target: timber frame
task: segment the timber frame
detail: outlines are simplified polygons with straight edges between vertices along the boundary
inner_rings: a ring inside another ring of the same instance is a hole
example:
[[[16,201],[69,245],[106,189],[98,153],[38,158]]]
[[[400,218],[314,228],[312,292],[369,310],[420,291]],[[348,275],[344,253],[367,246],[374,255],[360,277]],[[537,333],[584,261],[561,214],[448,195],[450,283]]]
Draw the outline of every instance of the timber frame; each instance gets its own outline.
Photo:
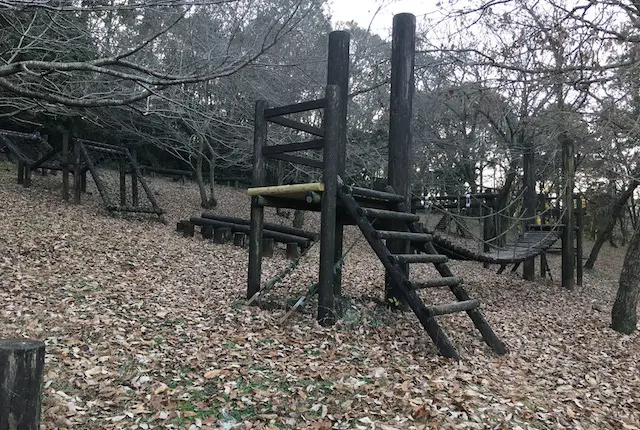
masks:
[[[415,16],[406,13],[394,16],[391,68],[388,186],[384,191],[348,186],[341,181],[345,176],[349,66],[349,33],[335,30],[329,36],[327,84],[323,98],[281,107],[269,107],[267,101],[258,100],[255,105],[253,171],[253,185],[247,192],[251,198],[247,299],[251,300],[260,291],[263,250],[263,238],[265,234],[264,207],[269,206],[321,211],[320,253],[317,321],[325,327],[334,324],[338,316],[336,301],[341,295],[341,270],[343,258],[343,225],[356,224],[386,269],[386,298],[389,305],[400,310],[411,309],[442,355],[457,359],[459,355],[436,320],[437,316],[466,311],[487,344],[498,354],[507,354],[507,349],[481,314],[479,301],[470,298],[463,285],[462,279],[454,275],[446,264],[447,257],[438,253],[431,242],[433,238],[419,223],[419,217],[411,212],[411,197],[410,158],[412,99],[414,90]],[[322,169],[322,182],[279,186],[270,186],[266,182],[266,163],[268,159],[282,160]],[[292,128],[311,136],[309,140],[285,145],[268,145],[268,123]],[[454,303],[427,305],[417,293],[419,289],[447,287],[457,299]],[[433,264],[441,277],[416,281],[409,278],[409,266],[413,263]],[[287,115],[322,109],[324,114],[322,127],[290,119]],[[322,149],[322,159],[289,154],[293,152]]]

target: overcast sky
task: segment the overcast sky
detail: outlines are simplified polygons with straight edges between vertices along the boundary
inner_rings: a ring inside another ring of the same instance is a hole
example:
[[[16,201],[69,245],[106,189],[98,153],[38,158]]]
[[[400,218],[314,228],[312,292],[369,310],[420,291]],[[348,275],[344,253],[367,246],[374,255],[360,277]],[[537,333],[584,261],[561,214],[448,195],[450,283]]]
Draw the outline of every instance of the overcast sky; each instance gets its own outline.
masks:
[[[405,12],[412,13],[417,16],[423,15],[434,11],[435,7],[432,1],[426,0],[421,1],[411,0],[398,0],[394,1],[384,0],[330,0],[330,7],[335,29],[340,29],[340,25],[336,26],[337,22],[356,21],[360,27],[367,28],[371,22],[371,30],[385,38],[390,36],[392,24],[392,18],[394,14]],[[377,9],[383,4],[381,11],[376,14]]]

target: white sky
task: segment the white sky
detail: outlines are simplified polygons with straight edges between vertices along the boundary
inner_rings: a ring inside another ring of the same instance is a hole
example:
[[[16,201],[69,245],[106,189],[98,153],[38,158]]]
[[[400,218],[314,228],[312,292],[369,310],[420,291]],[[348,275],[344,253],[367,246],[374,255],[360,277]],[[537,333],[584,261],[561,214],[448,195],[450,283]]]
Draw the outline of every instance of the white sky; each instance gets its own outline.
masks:
[[[418,17],[433,12],[436,8],[433,1],[427,0],[330,0],[330,11],[332,16],[332,20],[335,29],[340,29],[339,22],[356,21],[360,27],[367,28],[371,24],[371,30],[384,38],[390,37],[391,32],[393,15],[399,13],[405,12],[412,13]]]

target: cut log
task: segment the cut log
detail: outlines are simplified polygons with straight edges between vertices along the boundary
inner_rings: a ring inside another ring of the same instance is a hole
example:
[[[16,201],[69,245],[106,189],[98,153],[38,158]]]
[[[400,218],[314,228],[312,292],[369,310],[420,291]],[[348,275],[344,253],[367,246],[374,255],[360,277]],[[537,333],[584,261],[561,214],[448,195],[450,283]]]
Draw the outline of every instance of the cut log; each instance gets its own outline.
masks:
[[[241,232],[236,232],[234,233],[233,242],[235,246],[240,246],[240,247],[244,246],[244,244],[245,234]]]
[[[412,288],[414,290],[429,288],[442,287],[450,287],[460,285],[462,282],[462,278],[455,276],[447,277],[436,278],[425,280],[411,280]]]
[[[425,254],[399,254],[392,256],[400,263],[431,263],[438,264],[445,263],[449,260],[445,255],[433,254],[435,255]]]
[[[273,238],[263,238],[262,246],[263,256],[266,257],[272,257],[274,252],[274,244],[275,242]]]
[[[291,260],[295,260],[300,257],[300,248],[298,244],[294,242],[288,242],[287,245],[286,254],[287,258]]]
[[[183,235],[186,237],[193,237],[194,235],[195,230],[194,228],[194,224],[190,222],[185,222],[183,230]]]
[[[220,244],[226,243],[230,239],[231,235],[231,228],[227,228],[223,227],[221,228],[216,228],[213,234],[213,239],[215,243]],[[203,226],[204,229],[207,226]]]
[[[2,339],[0,343],[0,429],[7,430],[39,430],[42,397],[45,348],[44,342],[40,341],[20,339]]]
[[[420,220],[419,216],[414,214],[394,211],[380,209],[366,208],[362,208],[361,213],[365,216],[372,219],[383,219],[401,221],[412,222],[416,222]]]
[[[231,232],[242,232],[249,235],[250,229],[249,225],[241,225],[228,222],[220,221],[204,218],[193,217],[189,221],[197,225],[203,225],[208,223],[214,226],[214,228],[223,227],[231,228]],[[310,246],[310,240],[307,238],[265,229],[263,232],[263,236],[272,238],[281,243],[294,242],[298,243],[302,248]]]
[[[213,226],[209,225],[203,225],[202,227],[201,225],[201,230],[202,238],[205,239],[212,239],[214,236],[214,230]]]
[[[435,316],[449,314],[458,312],[467,311],[477,308],[479,306],[479,302],[476,300],[466,300],[447,304],[437,305],[426,307],[431,317]]]
[[[264,229],[296,236],[306,238],[315,241],[319,239],[319,233],[306,231],[301,229],[273,223],[265,222],[264,225]],[[241,218],[219,215],[211,213],[203,213],[201,218],[204,218],[229,223],[249,226],[250,221]]]

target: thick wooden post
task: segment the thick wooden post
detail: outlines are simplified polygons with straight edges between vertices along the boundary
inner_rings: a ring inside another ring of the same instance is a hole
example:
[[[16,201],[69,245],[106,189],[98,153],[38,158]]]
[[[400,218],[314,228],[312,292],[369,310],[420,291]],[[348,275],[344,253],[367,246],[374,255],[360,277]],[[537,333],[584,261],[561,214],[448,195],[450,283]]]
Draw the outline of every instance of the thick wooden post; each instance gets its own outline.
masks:
[[[527,231],[529,225],[534,224],[535,210],[536,203],[535,182],[534,151],[533,143],[528,139],[523,146],[523,184],[524,192],[523,196],[524,216],[523,231]],[[523,279],[531,281],[535,280],[535,258],[523,261]]]
[[[41,401],[42,397],[45,345],[42,341],[18,339],[2,339],[0,343],[0,429],[7,430],[40,430]]]
[[[139,204],[138,178],[137,172],[134,166],[138,163],[137,162],[137,150],[133,147],[130,151],[131,156],[134,162],[134,165],[131,170],[131,181],[132,199],[132,203],[133,207],[137,207]]]
[[[324,130],[323,173],[324,191],[322,195],[321,210],[321,223],[320,256],[318,302],[318,309],[317,320],[323,326],[329,326],[335,323],[336,316],[334,310],[334,275],[336,239],[336,221],[338,163],[340,139],[340,89],[334,85],[328,85],[326,89],[326,103],[324,121]]]
[[[410,159],[412,104],[414,88],[415,36],[416,23],[414,14],[403,13],[394,16],[392,38],[390,113],[389,136],[388,181],[393,190],[404,197],[404,206],[408,212],[411,207],[411,174],[412,164]],[[409,308],[402,295],[390,281],[390,277],[386,275],[386,296],[387,302],[403,310],[408,310]],[[392,253],[404,254],[409,253],[409,242],[400,240],[387,240],[387,246]],[[408,277],[409,268],[406,263],[403,268],[403,273]],[[392,221],[391,230],[395,226]]]
[[[127,206],[127,194],[126,189],[127,191],[126,176],[126,164],[124,160],[120,160],[118,164],[119,168],[119,186],[120,202],[120,206],[124,208]]]
[[[340,97],[338,111],[339,138],[337,147],[338,153],[338,166],[337,173],[343,178],[345,177],[346,161],[347,118],[349,72],[349,54],[350,34],[345,31],[334,31],[329,34],[327,81],[327,85],[336,85],[340,93]],[[335,245],[335,261],[337,264],[341,260],[343,252],[343,236],[344,224],[340,217],[336,220]],[[340,264],[334,269],[334,295],[339,297],[341,294],[341,278],[342,270]]]
[[[564,225],[562,239],[562,286],[570,290],[575,289],[575,233],[574,229],[575,225],[574,215],[573,192],[575,179],[574,174],[575,167],[574,160],[574,141],[564,132],[560,142],[562,149],[563,182],[564,186],[563,195],[563,207],[564,211],[563,222]]]
[[[264,215],[264,210],[262,206],[258,204],[258,196],[251,197],[251,213],[249,243],[249,253],[248,276],[247,299],[249,299],[260,290],[261,282],[262,246]],[[252,183],[253,187],[258,187],[266,185],[266,176],[265,161],[263,155],[263,148],[267,143],[267,122],[264,116],[264,111],[268,106],[267,102],[263,100],[258,100],[255,106],[254,129],[253,177]]]
[[[582,196],[578,195],[575,200],[576,202],[576,246],[576,282],[578,286],[583,286],[583,242],[584,220],[583,201]]]
[[[495,229],[493,224],[494,218],[493,214],[494,202],[494,197],[490,197],[485,199],[484,204],[482,207],[481,215],[483,216],[483,252],[491,252],[491,245],[494,241]],[[486,269],[490,268],[491,264],[489,263],[483,263],[483,267]]]
[[[20,184],[24,184],[24,180],[25,166],[24,162],[20,160],[18,160],[18,172],[17,183]]]
[[[70,133],[68,130],[64,130],[62,137],[61,163],[62,171],[62,197],[64,202],[69,202],[69,155]]]
[[[73,139],[74,147],[74,204],[81,204],[82,180],[82,164],[80,144],[79,140],[76,138]]]

